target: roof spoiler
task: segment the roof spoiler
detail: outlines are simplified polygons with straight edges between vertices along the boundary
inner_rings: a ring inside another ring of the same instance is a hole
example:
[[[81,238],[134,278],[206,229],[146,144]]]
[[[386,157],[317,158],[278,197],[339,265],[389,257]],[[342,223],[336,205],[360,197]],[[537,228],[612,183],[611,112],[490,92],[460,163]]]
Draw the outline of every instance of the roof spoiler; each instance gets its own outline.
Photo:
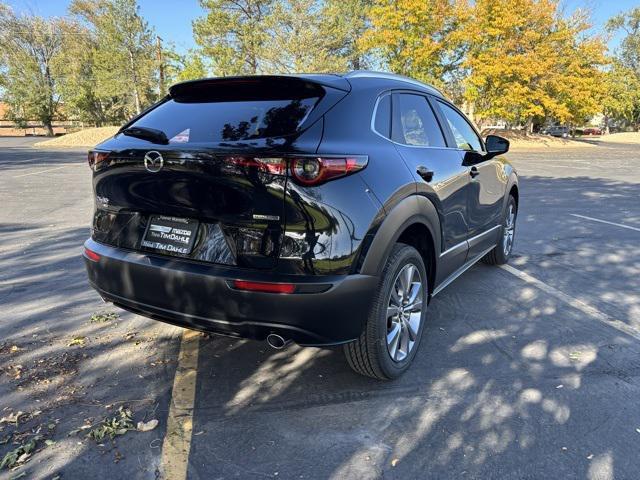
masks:
[[[347,92],[351,90],[351,84],[341,76],[325,74],[301,74],[299,75],[265,75],[243,76],[213,77],[187,81],[176,84],[170,87],[168,96],[175,98],[198,92],[203,93],[214,87],[220,88],[227,86],[232,88],[237,87],[241,89],[245,87],[251,88],[260,83],[262,87],[271,89],[272,91],[281,90],[283,95],[290,98],[292,93],[303,94],[304,90],[312,91],[319,86],[330,87]]]

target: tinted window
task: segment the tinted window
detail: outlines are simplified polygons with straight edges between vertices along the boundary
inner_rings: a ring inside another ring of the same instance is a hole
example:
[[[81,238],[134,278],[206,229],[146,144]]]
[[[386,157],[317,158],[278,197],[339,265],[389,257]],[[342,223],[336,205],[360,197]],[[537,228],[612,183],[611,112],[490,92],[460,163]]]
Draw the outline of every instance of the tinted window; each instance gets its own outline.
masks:
[[[379,99],[375,115],[374,126],[375,131],[387,138],[390,138],[391,132],[391,95],[387,94]]]
[[[482,151],[482,145],[481,141],[471,126],[462,115],[445,103],[439,102],[440,107],[445,117],[454,136],[458,148],[466,150]]]
[[[318,98],[307,98],[305,99],[216,102],[182,102],[175,100],[170,100],[151,111],[132,125],[143,126],[161,130],[165,133],[172,143],[213,142],[246,140],[282,136],[294,133],[302,121],[317,102]]]
[[[183,83],[173,86],[170,90],[171,99],[155,108],[134,123],[133,126],[142,126],[162,130],[173,143],[214,142],[234,141],[285,136],[296,132],[300,124],[324,95],[324,89],[316,84],[293,78],[277,77],[237,78],[230,77]]]
[[[407,94],[396,94],[394,97],[394,114],[392,132],[393,140],[399,143],[415,146],[426,146],[445,147],[444,138],[435,116],[425,97],[419,95]]]

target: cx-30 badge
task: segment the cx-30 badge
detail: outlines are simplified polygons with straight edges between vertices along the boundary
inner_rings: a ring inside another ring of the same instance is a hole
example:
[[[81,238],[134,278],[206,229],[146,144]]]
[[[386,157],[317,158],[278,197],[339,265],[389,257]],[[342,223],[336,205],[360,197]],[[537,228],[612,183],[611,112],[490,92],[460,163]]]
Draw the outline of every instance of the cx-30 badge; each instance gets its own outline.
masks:
[[[147,171],[152,172],[150,173],[155,173],[161,170],[164,164],[164,160],[161,154],[157,151],[150,151],[145,154],[144,160],[144,165]]]

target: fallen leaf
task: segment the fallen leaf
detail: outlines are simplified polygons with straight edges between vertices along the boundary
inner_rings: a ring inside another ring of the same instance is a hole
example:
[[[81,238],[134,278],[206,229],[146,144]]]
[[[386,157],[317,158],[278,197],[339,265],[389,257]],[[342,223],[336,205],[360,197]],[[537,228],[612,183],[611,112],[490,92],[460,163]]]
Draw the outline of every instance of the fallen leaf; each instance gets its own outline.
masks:
[[[13,345],[12,347],[11,345],[10,352],[13,353],[14,353],[20,350],[18,346],[17,345]]]
[[[394,467],[398,464],[399,460],[398,458],[394,458],[391,462],[391,466]]]
[[[69,347],[74,346],[84,346],[85,344],[86,337],[82,336],[77,336],[79,337],[74,337],[68,345]]]
[[[0,424],[5,423],[11,423],[17,426],[21,418],[22,417],[26,415],[23,411],[19,411],[18,412],[9,414],[8,416],[0,418]]]
[[[137,430],[143,432],[151,431],[157,427],[159,423],[157,419],[153,419],[147,422],[142,422],[142,421],[137,423]]]

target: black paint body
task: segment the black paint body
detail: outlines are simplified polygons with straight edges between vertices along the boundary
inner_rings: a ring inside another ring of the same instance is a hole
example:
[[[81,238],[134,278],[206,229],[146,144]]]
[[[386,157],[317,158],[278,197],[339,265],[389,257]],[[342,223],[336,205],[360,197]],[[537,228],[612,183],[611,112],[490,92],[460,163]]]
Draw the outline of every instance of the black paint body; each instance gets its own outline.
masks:
[[[321,98],[295,132],[284,137],[225,139],[216,142],[159,144],[119,134],[96,148],[111,154],[92,175],[96,204],[92,235],[85,245],[102,257],[96,262],[85,257],[90,282],[104,298],[122,307],[153,318],[196,329],[260,339],[273,332],[307,345],[337,344],[355,339],[362,331],[386,256],[397,240],[416,244],[429,266],[430,294],[436,293],[468,265],[498,243],[499,227],[509,192],[517,196],[517,176],[505,158],[459,149],[436,102],[445,100],[431,88],[390,76],[360,73],[343,76],[331,75],[288,77],[269,77],[271,82],[305,82],[305,88],[322,88]],[[374,131],[372,120],[380,98],[404,92],[425,96],[436,114],[446,145],[440,147],[404,145]],[[231,164],[226,160],[233,155],[288,158],[299,154],[367,156],[367,166],[360,171],[316,186],[303,186],[288,175],[276,175]],[[194,250],[188,255],[168,255],[147,250],[140,245],[150,216],[160,214],[199,220]],[[230,287],[232,280],[293,283],[299,286],[292,295],[238,291]],[[152,174],[145,169],[143,158],[148,151],[159,151],[165,161],[161,170]],[[428,182],[417,173],[420,166],[433,173]],[[206,87],[216,89],[214,80]]]

